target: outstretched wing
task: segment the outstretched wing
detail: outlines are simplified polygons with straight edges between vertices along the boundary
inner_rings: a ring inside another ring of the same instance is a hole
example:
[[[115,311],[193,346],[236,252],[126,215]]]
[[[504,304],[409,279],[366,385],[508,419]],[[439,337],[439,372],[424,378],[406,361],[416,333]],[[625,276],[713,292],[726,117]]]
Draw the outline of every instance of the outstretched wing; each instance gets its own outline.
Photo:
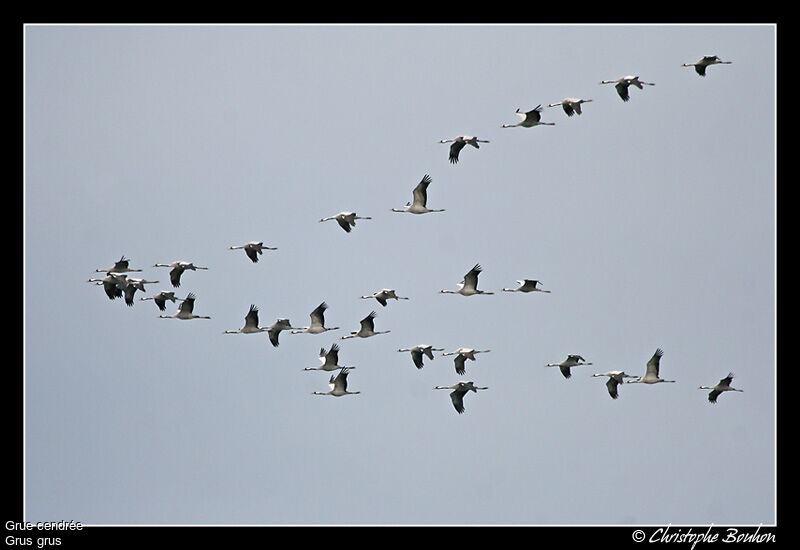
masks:
[[[608,389],[609,394],[613,400],[618,398],[618,385],[620,382],[615,377],[611,376],[607,382],[606,385]]]
[[[418,369],[422,369],[424,365],[423,360],[422,351],[418,349],[411,351],[412,359],[415,365]]]
[[[347,232],[351,232],[351,226],[349,222],[343,218],[337,217],[336,220],[340,227]]]
[[[422,206],[426,206],[427,198],[427,187],[432,181],[431,177],[427,173],[425,175],[415,188],[414,187],[413,194],[413,203]]]
[[[477,288],[478,275],[482,270],[481,264],[476,264],[464,277],[464,283],[465,287]]]
[[[374,331],[374,319],[376,315],[375,311],[373,311],[359,322],[360,323],[362,330],[366,330],[371,332]]]
[[[329,306],[324,302],[316,308],[311,312],[310,316],[312,325],[319,325],[324,326],[324,312]]]
[[[176,288],[180,287],[180,282],[181,276],[184,270],[183,268],[179,267],[175,267],[169,272],[170,279],[172,286]]]
[[[615,85],[618,94],[623,101],[627,102],[630,98],[628,90],[628,84],[624,82],[620,82]]]
[[[461,141],[454,141],[450,147],[449,156],[449,161],[454,164],[458,162],[459,152],[463,149],[467,142]]]
[[[651,359],[647,362],[647,373],[652,374],[658,377],[659,373],[660,363],[660,359],[663,355],[663,351],[659,347],[655,352]]]
[[[453,404],[456,411],[461,415],[464,411],[463,398],[467,390],[463,388],[458,388],[450,393],[451,400]]]
[[[541,118],[541,105],[538,105],[537,107],[525,113],[526,120],[529,119],[535,122],[539,122]]]

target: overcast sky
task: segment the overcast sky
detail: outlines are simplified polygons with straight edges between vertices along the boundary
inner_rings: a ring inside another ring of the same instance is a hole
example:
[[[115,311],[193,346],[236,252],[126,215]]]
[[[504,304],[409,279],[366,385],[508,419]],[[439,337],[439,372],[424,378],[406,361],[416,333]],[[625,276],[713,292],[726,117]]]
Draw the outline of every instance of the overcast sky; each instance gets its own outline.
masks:
[[[25,28],[25,520],[112,524],[767,524],[775,522],[775,26],[447,26],[29,26]],[[137,301],[131,309],[86,281],[124,254],[148,281],[146,296],[170,289],[168,270],[152,265],[186,259],[209,270],[185,273],[177,295],[196,294],[195,312],[212,320],[161,319],[153,301]],[[277,349],[262,335],[223,335],[242,326],[250,303],[259,307],[262,326],[287,316],[295,326],[308,326],[310,311],[326,300],[326,322],[342,329],[319,335],[282,333]],[[624,386],[614,401],[594,373],[618,369],[639,376],[656,348],[664,349],[660,375],[677,383]],[[451,357],[436,357],[420,370],[398,349],[420,344],[489,349],[457,376]],[[329,372],[303,372],[334,342],[341,344],[340,363],[355,366],[348,379],[353,396],[327,397]],[[419,216],[396,213],[425,173],[431,175],[427,206],[447,211]],[[465,414],[457,415],[446,392],[432,387],[469,379],[490,389],[465,396]],[[483,266],[478,285],[495,296],[446,295],[477,262]],[[624,103],[604,80],[627,75],[653,83]],[[454,166],[440,140],[469,134],[491,142],[463,150]],[[724,393],[713,406],[698,385],[714,385],[730,371],[742,393]],[[341,341],[373,309],[383,336]],[[567,379],[547,365],[573,352],[591,362]],[[540,103],[548,126],[501,129]],[[230,247],[250,240],[277,247],[255,263]],[[348,234],[322,218],[343,211],[368,216]],[[709,67],[705,79],[682,65],[710,53],[733,63]],[[522,278],[539,279],[550,294],[499,293]],[[358,297],[388,287],[411,299],[382,306]],[[546,105],[567,97],[593,99],[577,117]]]

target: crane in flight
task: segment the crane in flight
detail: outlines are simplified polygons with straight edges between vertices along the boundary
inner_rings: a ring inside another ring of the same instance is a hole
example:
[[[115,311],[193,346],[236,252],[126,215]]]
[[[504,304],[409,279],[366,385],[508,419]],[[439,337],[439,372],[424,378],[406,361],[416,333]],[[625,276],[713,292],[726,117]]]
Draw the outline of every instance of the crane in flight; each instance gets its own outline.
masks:
[[[674,383],[676,380],[665,380],[659,377],[660,364],[660,360],[663,355],[662,349],[658,347],[651,359],[647,362],[645,375],[635,380],[626,381],[625,384],[638,383],[650,384],[663,383]]]
[[[351,332],[349,336],[343,336],[342,339],[346,339],[358,337],[363,338],[367,338],[376,335],[388,333],[391,331],[374,331],[374,319],[376,315],[375,311],[373,311],[360,321],[360,330]]]
[[[458,163],[460,151],[468,144],[476,148],[480,148],[479,143],[489,143],[489,140],[481,140],[474,136],[458,136],[451,139],[444,139],[439,141],[440,144],[451,143],[449,154],[449,160],[451,164]]]
[[[360,217],[354,212],[341,212],[336,215],[320,219],[319,223],[327,221],[335,220],[344,231],[349,233],[356,224],[356,220],[371,220],[371,217]]]
[[[542,109],[541,104],[531,110],[523,113],[519,108],[516,111],[517,116],[521,117],[521,120],[515,124],[503,124],[501,128],[520,127],[528,128],[540,125],[545,125],[554,126],[556,123],[549,123],[541,122],[541,115]]]
[[[463,348],[463,347],[451,352],[442,354],[442,356],[450,356],[455,355],[454,361],[456,374],[463,375],[465,372],[465,363],[467,359],[474,361],[476,361],[475,354],[489,352],[492,350],[477,350],[469,348]]]
[[[622,371],[615,370],[604,373],[593,374],[592,377],[598,377],[607,376],[609,379],[606,384],[609,394],[613,400],[618,398],[618,388],[619,384],[622,384],[625,378],[636,378],[635,376],[629,375]]]
[[[180,282],[183,272],[189,270],[193,271],[200,270],[206,270],[209,268],[205,267],[195,266],[192,262],[180,261],[176,261],[169,264],[165,264],[159,263],[154,265],[154,267],[167,267],[171,268],[169,273],[171,284],[176,288],[180,287]]]
[[[716,404],[718,396],[722,393],[728,391],[732,391],[743,392],[743,390],[731,387],[730,385],[735,375],[731,372],[724,378],[719,381],[719,383],[714,386],[699,386],[698,389],[707,390],[711,390],[708,396],[709,403]]]
[[[561,106],[566,114],[571,117],[575,114],[580,115],[582,114],[581,104],[594,101],[590,99],[566,98],[559,102],[549,104],[548,107],[552,107]]]
[[[351,367],[342,367],[337,375],[331,375],[329,383],[331,390],[327,392],[313,392],[314,395],[331,395],[335,397],[340,397],[346,395],[360,394],[360,391],[353,392],[347,391],[347,377]]]
[[[524,292],[522,293],[537,292],[550,293],[551,291],[542,289],[537,286],[541,284],[541,282],[537,280],[522,279],[524,280],[516,280],[519,286],[513,289],[511,288],[503,288],[502,291],[507,292]]]
[[[404,300],[408,300],[408,297],[401,297],[397,296],[396,291],[392,289],[383,289],[370,295],[365,295],[361,296],[361,299],[368,299],[375,298],[382,306],[387,307],[387,299]]]
[[[392,208],[391,211],[396,212],[406,212],[414,214],[421,214],[433,212],[442,212],[446,210],[442,209],[431,209],[427,208],[427,189],[432,180],[428,174],[426,174],[413,190],[412,193],[413,202],[408,202],[404,208],[400,209]]]
[[[258,255],[263,254],[263,250],[277,250],[277,248],[265,246],[262,241],[257,242],[252,242],[239,246],[233,246],[229,247],[229,250],[243,249],[250,260],[254,263],[259,261]]]
[[[684,67],[694,67],[698,75],[702,77],[706,77],[706,71],[707,67],[716,64],[731,64],[731,61],[725,61],[721,60],[718,56],[714,55],[707,55],[695,63],[685,63],[681,65]]]
[[[201,319],[211,319],[207,316],[198,316],[193,313],[194,302],[196,297],[193,293],[189,293],[186,299],[183,300],[179,307],[178,311],[173,315],[160,315],[159,318],[174,318],[182,320]]]
[[[470,296],[478,294],[482,294],[491,295],[495,293],[491,292],[477,290],[478,276],[483,270],[480,264],[476,264],[464,277],[461,283],[458,284],[458,289],[454,290],[440,290],[439,293],[459,294],[465,296]]]
[[[312,334],[319,334],[326,331],[339,329],[341,327],[332,327],[328,328],[324,326],[325,321],[324,318],[324,312],[329,307],[325,302],[323,302],[312,311],[310,315],[311,322],[310,326],[297,329],[291,331],[291,334],[305,333]]]
[[[410,352],[411,354],[413,363],[418,369],[422,369],[424,365],[423,362],[423,355],[427,356],[429,359],[434,360],[434,351],[444,351],[444,348],[434,348],[430,345],[417,345],[410,348],[403,348],[396,350],[399,352]]]
[[[604,80],[599,83],[602,84],[615,84],[615,88],[618,94],[625,103],[630,100],[629,91],[629,86],[633,85],[640,89],[643,89],[643,85],[653,86],[656,84],[641,81],[638,76],[629,76],[631,75],[614,80]]]
[[[571,367],[591,365],[593,363],[587,363],[580,355],[574,354],[569,354],[565,360],[560,363],[548,363],[545,367],[559,367],[562,374],[567,379],[571,377]]]
[[[475,383],[471,381],[467,382],[461,381],[450,386],[435,386],[434,389],[450,389],[454,390],[450,394],[451,400],[455,409],[459,415],[463,413],[465,409],[463,403],[464,395],[469,391],[477,392],[477,390],[485,390],[489,387],[478,387],[473,384]]]

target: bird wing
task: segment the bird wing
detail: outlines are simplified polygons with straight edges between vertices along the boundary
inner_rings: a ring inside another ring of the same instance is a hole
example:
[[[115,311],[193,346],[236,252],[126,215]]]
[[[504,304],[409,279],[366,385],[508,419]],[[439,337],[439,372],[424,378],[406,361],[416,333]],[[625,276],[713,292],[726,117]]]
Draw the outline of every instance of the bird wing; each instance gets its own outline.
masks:
[[[412,359],[415,365],[418,369],[422,369],[424,365],[423,366],[423,361],[422,350],[416,349],[411,351]]]
[[[612,399],[618,399],[618,385],[620,382],[614,376],[610,376],[606,384],[609,393]]]
[[[387,305],[387,301],[385,297],[382,293],[378,293],[375,297],[378,302],[383,306],[386,307]]]
[[[618,94],[622,100],[627,102],[630,98],[628,90],[628,84],[624,82],[620,82],[615,85]]]
[[[704,64],[696,64],[695,67],[695,71],[701,76],[706,76],[706,65]]]
[[[455,369],[458,375],[463,375],[465,372],[465,368],[466,356],[459,354],[454,358]]]
[[[451,400],[454,406],[456,411],[460,414],[464,413],[463,397],[467,390],[462,388],[458,388],[450,393]]]
[[[449,161],[454,164],[458,162],[459,153],[467,143],[463,141],[454,141],[450,147],[449,157]]]
[[[279,335],[282,329],[280,328],[273,328],[267,331],[268,335],[271,344],[275,347],[279,347]]]
[[[187,297],[181,304],[179,307],[179,311],[186,313],[192,313],[195,299],[195,294],[189,293]]]
[[[180,282],[181,276],[184,270],[184,268],[178,266],[172,269],[169,274],[170,278],[171,284],[176,288],[180,287]]]
[[[337,343],[333,343],[331,347],[330,351],[325,354],[325,359],[324,364],[329,365],[338,365],[338,355],[339,347]]]
[[[571,371],[569,366],[559,366],[560,370],[563,376],[567,379],[571,377]]]
[[[709,402],[714,403],[716,403],[717,398],[722,392],[719,391],[715,389],[710,392],[708,398]]]
[[[427,198],[427,188],[432,180],[430,176],[427,173],[423,178],[413,190],[413,202],[415,205],[426,206]]]
[[[726,377],[720,380],[719,385],[722,386],[729,386],[732,381],[734,377],[734,373],[729,373]]]
[[[166,310],[166,298],[158,296],[154,297],[154,301],[159,309],[159,310],[164,311]]]
[[[316,308],[311,312],[310,316],[312,325],[319,325],[324,326],[324,311],[328,308],[327,303],[323,302]]]
[[[433,360],[434,358],[432,347],[421,348],[421,352],[425,353],[425,354],[429,359]]]
[[[659,347],[655,352],[651,359],[647,362],[647,373],[655,375],[657,377],[659,374],[660,363],[660,359],[663,355],[663,352]]]
[[[252,247],[246,246],[244,250],[246,254],[251,260],[254,263],[258,262],[258,253],[261,252],[257,249]]]
[[[535,122],[539,122],[541,118],[541,105],[538,105],[537,107],[525,113],[526,120],[529,119]]]
[[[245,326],[250,327],[257,328],[259,323],[258,312],[258,308],[253,304],[251,304],[248,313],[245,318]]]
[[[116,298],[122,297],[122,291],[119,287],[115,281],[103,281],[103,287],[105,292],[109,299],[113,300]]]
[[[137,290],[137,286],[130,284],[125,287],[124,291],[125,301],[126,305],[130,306],[134,306],[134,295]]]
[[[350,371],[346,367],[341,369],[338,375],[333,379],[334,389],[338,389],[342,391],[342,392],[346,391],[347,387],[347,377]]]
[[[374,331],[374,319],[377,314],[373,311],[363,319],[360,322],[362,330],[366,330],[371,332]]]
[[[477,263],[464,277],[464,283],[465,287],[476,289],[478,280],[478,274],[482,271],[482,267]]]
[[[579,110],[579,106],[575,108],[570,104],[568,103],[562,103],[562,106],[565,113],[569,116],[573,116],[576,110]]]
[[[346,220],[342,218],[336,217],[338,218],[335,218],[337,222],[340,226],[343,229],[347,232],[351,232],[351,227],[350,223]]]

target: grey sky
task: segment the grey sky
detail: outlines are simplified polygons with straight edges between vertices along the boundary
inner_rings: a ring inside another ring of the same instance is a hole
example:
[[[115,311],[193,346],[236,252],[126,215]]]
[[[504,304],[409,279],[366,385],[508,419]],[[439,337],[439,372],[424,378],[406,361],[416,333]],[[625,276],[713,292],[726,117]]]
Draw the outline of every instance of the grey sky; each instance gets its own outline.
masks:
[[[74,520],[89,524],[766,524],[775,522],[775,27],[767,26],[28,26],[25,31],[25,230],[26,520]],[[164,320],[151,301],[128,308],[85,281],[124,254],[152,280],[147,296],[170,288],[167,270],[150,266],[184,259],[210,269],[185,273],[178,294],[196,293],[195,312],[212,320]],[[286,316],[298,327],[324,299],[328,324],[342,329],[321,335],[282,335],[277,349],[262,335],[222,335],[240,327],[251,302],[259,307],[262,326]],[[409,355],[394,350],[419,344],[489,349],[459,377],[446,356],[415,369]],[[662,347],[661,375],[678,383],[624,386],[614,401],[594,373],[617,369],[640,376],[656,347]],[[522,278],[539,279],[552,294],[443,295],[478,261],[484,267],[478,287],[496,292]],[[326,397],[328,373],[301,371],[336,341],[356,396]],[[592,98],[579,118],[545,107],[542,118],[555,127],[501,129],[516,113],[566,97]],[[428,205],[447,212],[417,216],[389,212],[410,200],[412,188],[429,173]],[[469,379],[490,389],[466,396],[464,415],[456,414],[446,392],[431,388]],[[657,85],[633,90],[627,104],[599,81],[633,74]],[[715,407],[696,386],[714,384],[731,370],[744,393],[723,394]],[[455,166],[438,140],[464,134],[492,141],[463,151]],[[373,308],[384,336],[341,341]],[[342,211],[372,216],[348,233],[319,219]],[[253,240],[279,247],[254,264],[232,246]],[[543,364],[561,361],[572,352],[595,364],[574,369],[570,380]],[[411,298],[384,307],[357,297],[386,287]],[[681,65],[714,53],[734,64],[709,67],[706,79]]]

